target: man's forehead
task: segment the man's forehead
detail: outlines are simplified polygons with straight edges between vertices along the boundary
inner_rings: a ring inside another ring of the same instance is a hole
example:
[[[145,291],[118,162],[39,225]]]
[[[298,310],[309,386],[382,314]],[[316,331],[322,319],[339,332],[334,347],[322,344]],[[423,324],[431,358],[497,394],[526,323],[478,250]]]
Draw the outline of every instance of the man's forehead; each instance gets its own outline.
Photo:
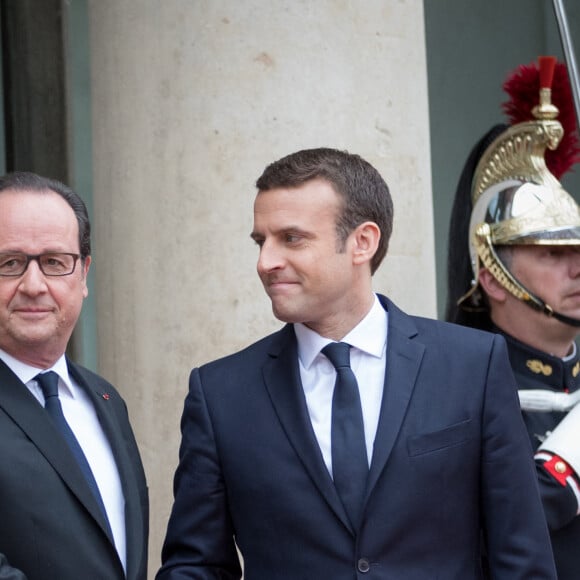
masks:
[[[68,202],[58,193],[48,188],[39,189],[29,188],[21,188],[11,187],[6,189],[0,190],[0,200],[7,199],[13,199],[16,197],[29,197],[31,196],[49,198],[47,199],[61,200],[68,206]]]

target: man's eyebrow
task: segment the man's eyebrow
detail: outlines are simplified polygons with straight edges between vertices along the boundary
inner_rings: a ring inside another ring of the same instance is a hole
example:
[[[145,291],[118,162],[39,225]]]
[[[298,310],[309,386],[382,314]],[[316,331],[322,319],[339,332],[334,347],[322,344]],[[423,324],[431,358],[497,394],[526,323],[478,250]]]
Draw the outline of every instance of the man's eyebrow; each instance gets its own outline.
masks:
[[[310,229],[307,230],[300,226],[288,226],[283,229],[281,233],[291,233],[298,234],[304,237],[308,238],[312,238],[316,236],[316,232]]]
[[[315,232],[307,230],[300,226],[296,226],[288,225],[290,226],[285,226],[271,233],[274,235],[281,235],[289,233],[294,233],[299,234],[305,237],[313,237],[317,234]],[[255,241],[264,239],[264,234],[254,231],[250,233],[250,237]]]

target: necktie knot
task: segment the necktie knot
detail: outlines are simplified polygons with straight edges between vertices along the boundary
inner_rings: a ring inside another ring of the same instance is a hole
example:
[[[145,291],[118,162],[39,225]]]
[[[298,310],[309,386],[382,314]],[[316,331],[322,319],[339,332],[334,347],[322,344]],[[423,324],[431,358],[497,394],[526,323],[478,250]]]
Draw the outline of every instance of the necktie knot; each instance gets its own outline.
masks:
[[[47,372],[36,375],[35,379],[38,383],[43,393],[45,400],[51,397],[58,397],[58,381],[59,379],[58,374],[52,371]]]
[[[350,368],[350,350],[351,346],[349,344],[342,342],[332,342],[325,346],[321,351],[330,361],[336,369],[347,367]]]

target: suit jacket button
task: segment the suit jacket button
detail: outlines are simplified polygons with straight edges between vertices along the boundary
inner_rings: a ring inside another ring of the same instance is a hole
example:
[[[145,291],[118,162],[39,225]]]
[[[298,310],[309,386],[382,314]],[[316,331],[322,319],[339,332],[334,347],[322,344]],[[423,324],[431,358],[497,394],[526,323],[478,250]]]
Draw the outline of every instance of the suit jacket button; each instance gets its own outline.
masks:
[[[368,572],[370,569],[370,564],[367,558],[360,558],[358,561],[357,565],[358,569],[359,572],[364,573]]]

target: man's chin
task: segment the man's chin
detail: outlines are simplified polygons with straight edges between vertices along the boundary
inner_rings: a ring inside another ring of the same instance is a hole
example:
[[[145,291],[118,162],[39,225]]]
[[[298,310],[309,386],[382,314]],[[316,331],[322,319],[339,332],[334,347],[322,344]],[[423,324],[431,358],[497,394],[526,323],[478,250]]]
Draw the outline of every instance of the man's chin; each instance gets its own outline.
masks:
[[[557,313],[571,319],[578,321],[577,325],[568,323],[552,316],[548,317],[544,313],[543,317],[549,320],[548,324],[555,329],[557,327],[563,338],[568,338],[572,341],[576,336],[580,335],[580,312],[576,310],[561,311],[557,311]]]
[[[15,329],[10,333],[16,343],[23,345],[35,346],[44,344],[54,339],[55,333],[55,329],[54,325],[37,323],[38,324],[29,324],[21,325]]]
[[[283,306],[285,305],[276,304],[272,300],[272,310],[275,317],[279,320],[286,323],[292,323],[301,322],[301,320],[297,313],[290,308]]]

